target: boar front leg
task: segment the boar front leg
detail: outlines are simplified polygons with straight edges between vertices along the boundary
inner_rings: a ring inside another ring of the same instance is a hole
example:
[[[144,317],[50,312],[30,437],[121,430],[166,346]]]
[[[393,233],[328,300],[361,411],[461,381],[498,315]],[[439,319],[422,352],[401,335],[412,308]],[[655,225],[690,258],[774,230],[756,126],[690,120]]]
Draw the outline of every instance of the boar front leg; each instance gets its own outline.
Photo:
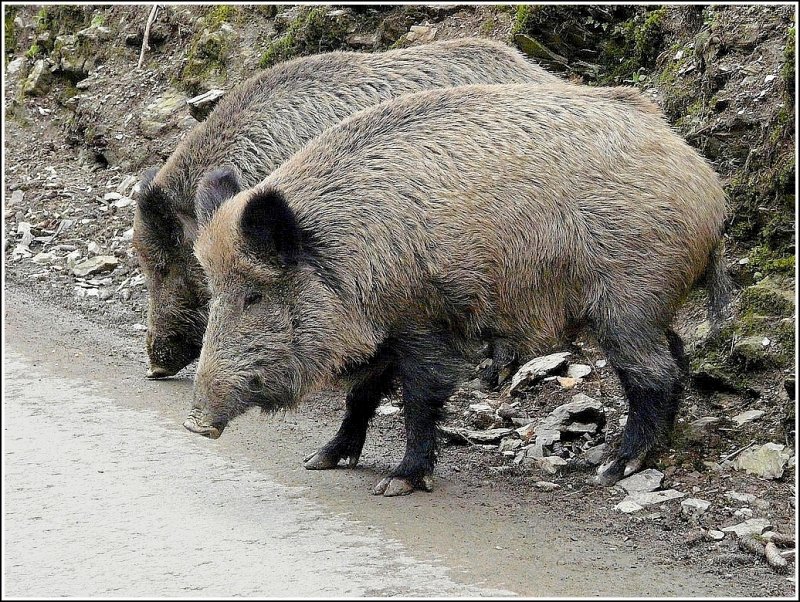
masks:
[[[431,491],[433,487],[433,474],[436,452],[436,425],[442,415],[443,406],[455,388],[453,354],[445,336],[430,334],[406,339],[397,346],[398,354],[394,366],[402,384],[406,434],[406,450],[404,460],[373,488],[372,494],[390,497],[410,494],[416,489]]]
[[[310,470],[321,470],[336,468],[341,460],[346,459],[348,468],[354,468],[358,463],[364,444],[369,421],[373,416],[382,398],[391,392],[393,380],[391,370],[385,361],[374,361],[361,371],[347,396],[345,415],[338,431],[332,440],[315,453],[305,458],[304,467]]]

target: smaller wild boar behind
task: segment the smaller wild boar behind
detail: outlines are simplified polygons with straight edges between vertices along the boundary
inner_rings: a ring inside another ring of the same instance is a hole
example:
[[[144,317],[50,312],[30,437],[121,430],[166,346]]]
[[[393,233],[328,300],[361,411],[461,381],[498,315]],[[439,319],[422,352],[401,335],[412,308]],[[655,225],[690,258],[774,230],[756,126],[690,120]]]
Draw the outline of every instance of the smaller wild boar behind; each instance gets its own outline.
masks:
[[[332,379],[341,379],[349,389],[344,420],[336,436],[305,463],[309,469],[332,468],[345,458],[354,466],[362,450],[368,422],[380,400],[399,381],[404,399],[407,445],[404,460],[375,488],[376,494],[395,495],[431,487],[435,447],[435,424],[454,385],[460,350],[479,337],[504,337],[526,354],[542,352],[581,326],[593,332],[621,378],[631,410],[616,456],[599,477],[608,484],[639,468],[647,452],[669,431],[677,410],[683,354],[681,340],[669,327],[680,301],[704,277],[716,306],[724,302],[726,279],[719,252],[726,198],[715,173],[654,111],[633,110],[631,103],[597,91],[515,85],[464,87],[418,93],[367,109],[322,134],[256,186],[226,200],[238,188],[235,173],[222,169],[209,178],[208,223],[203,225],[194,250],[207,275],[211,292],[210,315],[196,376],[193,407],[186,428],[216,438],[230,420],[254,405],[269,411],[295,403]]]
[[[134,223],[134,244],[149,290],[147,350],[150,361],[149,378],[172,376],[198,356],[205,326],[208,300],[203,274],[192,253],[197,227],[196,202],[205,195],[202,177],[213,169],[225,166],[233,168],[245,186],[255,185],[314,136],[357,111],[394,97],[431,88],[480,83],[503,83],[568,84],[523,57],[517,50],[498,42],[473,37],[378,53],[335,52],[295,59],[259,73],[231,90],[205,121],[190,132],[161,168],[146,171]]]

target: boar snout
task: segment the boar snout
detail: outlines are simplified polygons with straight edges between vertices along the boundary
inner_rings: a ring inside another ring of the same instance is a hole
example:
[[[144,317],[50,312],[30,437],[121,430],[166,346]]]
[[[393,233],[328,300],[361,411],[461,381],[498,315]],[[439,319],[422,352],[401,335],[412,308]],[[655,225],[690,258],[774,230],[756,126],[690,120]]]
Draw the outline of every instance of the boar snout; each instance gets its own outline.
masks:
[[[150,364],[147,374],[147,378],[156,379],[173,376],[199,356],[201,347],[193,341],[191,336],[160,336],[156,335],[147,339],[147,348]]]
[[[195,405],[182,425],[191,432],[205,436],[211,439],[216,439],[220,437],[226,425],[224,422],[214,420],[201,408]]]

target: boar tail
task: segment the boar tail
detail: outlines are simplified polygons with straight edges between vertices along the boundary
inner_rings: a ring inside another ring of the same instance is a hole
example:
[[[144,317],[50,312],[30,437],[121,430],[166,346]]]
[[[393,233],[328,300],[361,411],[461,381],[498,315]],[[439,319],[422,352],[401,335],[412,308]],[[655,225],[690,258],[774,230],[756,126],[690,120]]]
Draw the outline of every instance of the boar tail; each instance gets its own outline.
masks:
[[[709,305],[709,317],[713,330],[718,330],[727,316],[733,289],[733,283],[726,266],[723,251],[723,244],[721,241],[710,253],[708,264],[703,278],[708,295]]]

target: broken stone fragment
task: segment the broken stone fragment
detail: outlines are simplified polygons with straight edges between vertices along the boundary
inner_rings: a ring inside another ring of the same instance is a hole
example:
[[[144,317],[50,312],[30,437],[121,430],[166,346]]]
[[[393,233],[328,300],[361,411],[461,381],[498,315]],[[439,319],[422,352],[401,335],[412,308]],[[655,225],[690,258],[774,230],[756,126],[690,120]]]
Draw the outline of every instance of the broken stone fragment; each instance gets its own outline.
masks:
[[[186,101],[191,115],[198,121],[204,121],[225,94],[224,90],[218,89],[212,89],[204,93],[189,99]]]
[[[509,393],[513,394],[525,387],[539,380],[561,368],[566,364],[566,358],[571,354],[568,352],[563,352],[535,358],[522,366],[513,377]]]
[[[734,416],[731,420],[739,426],[743,426],[742,425],[757,419],[763,416],[765,412],[761,410],[749,410]]]
[[[704,500],[697,498],[688,498],[681,501],[681,512],[684,517],[690,519],[696,519],[706,512],[711,505],[709,501]]]
[[[75,265],[72,269],[72,273],[78,277],[85,277],[90,275],[113,271],[118,266],[118,259],[113,256],[108,256],[100,255],[85,260]]]
[[[631,493],[622,501],[629,500],[643,507],[658,504],[685,496],[687,494],[672,489],[667,490],[646,492],[644,491],[640,491]]]
[[[772,479],[777,479],[782,476],[786,465],[790,457],[790,453],[785,450],[786,446],[782,444],[768,443],[759,447],[746,450],[739,455],[734,462],[734,468],[745,471],[763,478]]]
[[[760,535],[768,529],[772,528],[772,524],[768,519],[762,518],[752,518],[737,524],[722,528],[723,532],[727,533],[731,532],[736,534],[736,536],[740,538],[755,535]]]
[[[661,486],[664,476],[663,472],[653,469],[647,469],[619,481],[617,485],[623,488],[627,493],[640,492],[651,492],[656,490]]]

